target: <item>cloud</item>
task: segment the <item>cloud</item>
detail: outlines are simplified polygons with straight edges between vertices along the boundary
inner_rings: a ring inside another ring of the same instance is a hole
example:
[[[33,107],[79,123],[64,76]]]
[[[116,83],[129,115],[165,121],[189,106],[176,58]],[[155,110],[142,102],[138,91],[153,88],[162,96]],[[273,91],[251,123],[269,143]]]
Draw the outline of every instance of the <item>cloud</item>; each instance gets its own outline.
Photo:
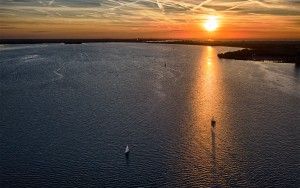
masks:
[[[205,10],[211,10],[213,9],[208,9],[204,7],[203,6],[208,3],[212,1],[213,0],[206,0],[201,3],[195,6],[191,9],[193,11],[198,9]]]
[[[223,18],[222,23],[236,26],[240,25],[253,23],[257,20],[269,15],[277,18],[272,27],[277,27],[276,24],[283,20],[287,27],[297,27],[290,17],[300,17],[300,2],[291,0],[76,0],[72,1],[68,0],[12,0],[8,1],[0,0],[0,24],[7,20],[18,21],[18,24],[24,22],[28,23],[29,20],[33,22],[32,27],[39,23],[46,23],[61,22],[66,24],[84,23],[98,23],[101,27],[104,25],[112,27],[127,28],[154,28],[159,27],[162,29],[171,28],[174,30],[180,30],[179,26],[186,24],[192,24],[197,25],[209,14],[214,14]],[[9,26],[14,26],[13,21]]]
[[[54,0],[52,0],[50,1],[49,1],[48,5],[52,6],[51,5],[56,1]]]
[[[164,12],[165,11],[163,6],[160,2],[159,0],[155,1],[157,2],[157,5],[162,12]]]

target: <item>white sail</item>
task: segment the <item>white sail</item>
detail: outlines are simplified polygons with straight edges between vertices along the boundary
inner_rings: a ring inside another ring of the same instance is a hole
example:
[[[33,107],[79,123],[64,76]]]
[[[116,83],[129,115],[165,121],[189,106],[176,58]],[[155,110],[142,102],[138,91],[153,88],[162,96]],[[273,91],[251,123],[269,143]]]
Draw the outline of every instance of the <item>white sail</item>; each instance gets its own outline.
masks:
[[[125,153],[129,153],[129,146],[127,144],[125,151]]]

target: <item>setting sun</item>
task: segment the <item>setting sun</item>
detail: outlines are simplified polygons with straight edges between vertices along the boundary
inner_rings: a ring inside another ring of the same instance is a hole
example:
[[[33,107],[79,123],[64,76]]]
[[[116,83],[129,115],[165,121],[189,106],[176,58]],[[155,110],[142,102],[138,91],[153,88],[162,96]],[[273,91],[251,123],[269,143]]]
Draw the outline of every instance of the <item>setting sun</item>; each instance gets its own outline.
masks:
[[[217,17],[215,16],[209,16],[204,23],[204,27],[206,31],[211,32],[216,30],[217,29],[219,24],[218,23]]]

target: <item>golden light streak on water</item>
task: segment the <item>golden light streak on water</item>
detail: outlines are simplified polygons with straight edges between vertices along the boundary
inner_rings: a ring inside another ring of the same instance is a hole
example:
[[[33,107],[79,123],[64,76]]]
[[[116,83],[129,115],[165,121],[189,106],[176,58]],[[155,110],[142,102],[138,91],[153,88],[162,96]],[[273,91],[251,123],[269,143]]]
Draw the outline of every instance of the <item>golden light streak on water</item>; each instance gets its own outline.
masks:
[[[196,118],[197,127],[200,129],[198,130],[202,136],[210,136],[210,130],[211,126],[210,121],[214,115],[217,121],[223,118],[224,110],[223,111],[224,104],[224,100],[226,97],[223,88],[222,72],[220,64],[217,55],[217,53],[214,48],[209,46],[205,48],[203,54],[201,54],[198,65],[196,78],[194,86],[193,109],[193,113]]]
[[[219,144],[220,140],[218,138],[219,134],[222,134],[223,129],[218,128],[222,125],[223,120],[226,119],[226,102],[228,98],[225,92],[224,83],[222,72],[222,67],[217,56],[215,48],[208,46],[209,47],[204,47],[197,65],[194,85],[191,102],[192,106],[192,113],[193,125],[191,131],[192,138],[195,142],[195,146],[198,151],[194,152],[204,156],[201,161],[196,161],[210,170],[211,168],[211,176],[209,177],[211,180],[211,184],[216,185],[221,181],[225,181],[222,177],[220,169],[226,162],[221,160],[227,158],[226,153],[222,152],[222,157],[217,156],[221,150],[225,151],[227,143]],[[215,134],[212,134],[211,125],[211,118],[214,116],[217,122]],[[204,161],[205,155],[208,159]]]

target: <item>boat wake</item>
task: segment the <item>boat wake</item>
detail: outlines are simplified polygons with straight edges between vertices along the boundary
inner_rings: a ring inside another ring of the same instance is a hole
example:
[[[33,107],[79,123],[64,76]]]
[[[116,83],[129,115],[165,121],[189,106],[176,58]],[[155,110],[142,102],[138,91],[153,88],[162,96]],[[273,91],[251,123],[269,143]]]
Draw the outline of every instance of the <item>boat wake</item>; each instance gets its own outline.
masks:
[[[58,78],[54,80],[54,81],[62,79],[64,76],[60,73],[58,72],[64,67],[62,67],[58,68],[58,69],[53,71],[53,73],[57,75],[58,77]]]

